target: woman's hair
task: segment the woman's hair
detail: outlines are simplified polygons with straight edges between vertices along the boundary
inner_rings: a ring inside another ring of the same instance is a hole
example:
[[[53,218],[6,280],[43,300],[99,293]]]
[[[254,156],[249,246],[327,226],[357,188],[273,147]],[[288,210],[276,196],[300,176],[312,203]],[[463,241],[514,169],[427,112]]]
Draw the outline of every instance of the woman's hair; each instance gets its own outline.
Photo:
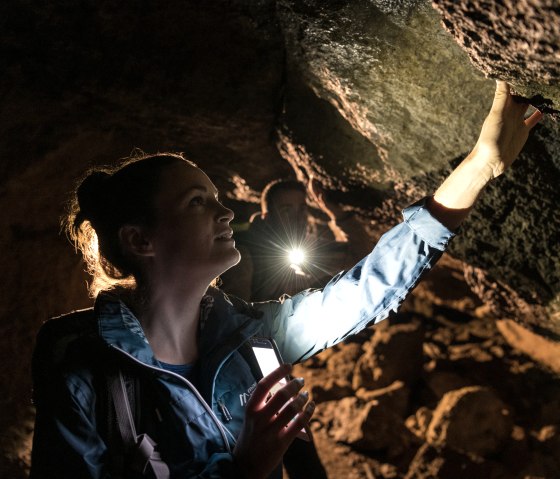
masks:
[[[63,223],[69,237],[76,247],[81,250],[89,273],[94,277],[89,289],[92,296],[103,290],[120,286],[133,287],[140,272],[137,264],[124,253],[120,243],[119,230],[124,224],[132,224],[150,228],[154,226],[156,221],[155,198],[159,191],[160,177],[165,168],[177,162],[185,162],[192,166],[197,166],[179,154],[171,153],[159,153],[152,155],[145,155],[128,158],[115,167],[93,168],[85,174],[71,198],[68,213],[64,219]]]

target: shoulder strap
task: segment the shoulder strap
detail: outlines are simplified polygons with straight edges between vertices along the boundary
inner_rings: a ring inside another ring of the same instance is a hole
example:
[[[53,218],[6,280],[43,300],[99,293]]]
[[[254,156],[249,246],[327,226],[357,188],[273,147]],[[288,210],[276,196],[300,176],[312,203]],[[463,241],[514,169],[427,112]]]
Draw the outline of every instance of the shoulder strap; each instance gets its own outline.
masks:
[[[168,479],[170,474],[169,469],[166,463],[162,461],[161,456],[157,450],[157,444],[146,434],[137,435],[136,428],[134,423],[133,412],[130,404],[124,377],[121,371],[119,370],[107,375],[107,384],[110,395],[115,408],[117,426],[124,444],[125,450],[129,459],[129,464],[132,469],[145,475],[150,469],[157,479]]]

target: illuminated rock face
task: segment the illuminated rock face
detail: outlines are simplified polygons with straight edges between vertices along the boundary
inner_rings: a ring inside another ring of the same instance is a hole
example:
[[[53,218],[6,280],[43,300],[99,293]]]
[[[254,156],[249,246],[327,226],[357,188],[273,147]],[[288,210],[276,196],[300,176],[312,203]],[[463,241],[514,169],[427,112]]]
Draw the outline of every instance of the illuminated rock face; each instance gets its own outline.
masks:
[[[288,83],[301,80],[315,94],[307,99],[296,89],[287,92],[298,99],[287,103],[286,125],[311,153],[323,156],[322,167],[340,172],[339,164],[343,161],[351,180],[374,187],[376,179],[385,186],[395,175],[407,181],[414,176],[446,165],[447,161],[470,148],[478,133],[480,123],[487,111],[487,100],[493,93],[493,82],[486,79],[467,62],[465,55],[449,36],[442,31],[438,14],[424,2],[410,2],[406,10],[395,15],[385,1],[382,10],[372,1],[328,2],[318,0],[310,2],[286,1],[280,3],[279,15],[286,40],[289,72]],[[339,114],[343,127],[332,121],[326,123],[318,121],[326,115],[319,110],[321,101],[327,102]],[[354,130],[351,141],[339,143],[347,124]],[[302,101],[311,108],[311,113],[300,108]],[[370,149],[356,141],[361,135]]]
[[[16,433],[0,438],[2,450],[10,451],[30,438],[28,429],[20,426],[30,413],[20,405],[29,403],[29,356],[37,327],[47,318],[87,304],[82,267],[64,238],[57,235],[67,193],[87,166],[112,162],[137,147],[149,151],[183,151],[210,173],[243,217],[254,208],[256,195],[270,179],[296,173],[303,180],[313,174],[342,203],[360,213],[375,236],[397,220],[400,207],[426,193],[430,193],[450,167],[472,147],[493,94],[493,81],[483,75],[498,75],[511,81],[520,93],[533,98],[534,103],[558,110],[559,50],[557,1],[474,2],[428,1],[354,0],[350,1],[242,0],[145,2],[142,8],[134,8],[127,2],[49,2],[39,5],[18,0],[1,4],[0,56],[4,63],[0,79],[2,140],[0,144],[0,242],[4,287],[0,307],[1,357],[7,375],[0,376],[0,431],[18,426]],[[547,118],[527,146],[515,169],[491,186],[452,247],[452,254],[466,262],[467,281],[486,305],[494,305],[501,316],[514,317],[544,333],[560,332],[560,282],[558,188],[560,181],[560,126]],[[351,396],[352,369],[334,379],[337,388],[323,388],[324,400]],[[17,449],[0,469],[17,478],[28,458]],[[424,448],[418,464],[429,463],[436,449]],[[430,384],[439,391],[435,378]]]
[[[433,0],[433,6],[442,14],[444,25],[466,52],[475,66],[487,76],[504,79],[512,83],[520,94],[528,98],[532,98],[532,103],[544,111],[560,113],[560,92],[557,84],[560,73],[560,7],[556,1],[489,1],[466,0],[457,1],[445,0]]]

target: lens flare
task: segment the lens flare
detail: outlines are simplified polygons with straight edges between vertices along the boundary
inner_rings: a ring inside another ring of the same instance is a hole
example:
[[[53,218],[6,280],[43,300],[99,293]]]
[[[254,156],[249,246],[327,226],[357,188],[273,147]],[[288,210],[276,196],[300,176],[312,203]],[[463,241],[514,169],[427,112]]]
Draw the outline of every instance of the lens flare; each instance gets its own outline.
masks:
[[[304,262],[305,258],[305,254],[303,250],[299,248],[294,248],[288,252],[288,257],[289,261],[292,265],[299,266]]]

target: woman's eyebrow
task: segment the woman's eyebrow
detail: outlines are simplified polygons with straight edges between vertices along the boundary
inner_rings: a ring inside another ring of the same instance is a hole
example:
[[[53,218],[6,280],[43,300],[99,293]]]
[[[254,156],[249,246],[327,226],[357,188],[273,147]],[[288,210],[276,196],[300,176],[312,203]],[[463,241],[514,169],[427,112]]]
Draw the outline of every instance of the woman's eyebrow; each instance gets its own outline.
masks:
[[[204,193],[208,193],[209,189],[206,186],[202,185],[194,185],[185,190],[178,196],[182,199],[186,197],[192,193],[194,191],[199,191]],[[217,198],[219,193],[217,189],[216,188],[212,188],[212,192],[213,192],[216,198]]]

